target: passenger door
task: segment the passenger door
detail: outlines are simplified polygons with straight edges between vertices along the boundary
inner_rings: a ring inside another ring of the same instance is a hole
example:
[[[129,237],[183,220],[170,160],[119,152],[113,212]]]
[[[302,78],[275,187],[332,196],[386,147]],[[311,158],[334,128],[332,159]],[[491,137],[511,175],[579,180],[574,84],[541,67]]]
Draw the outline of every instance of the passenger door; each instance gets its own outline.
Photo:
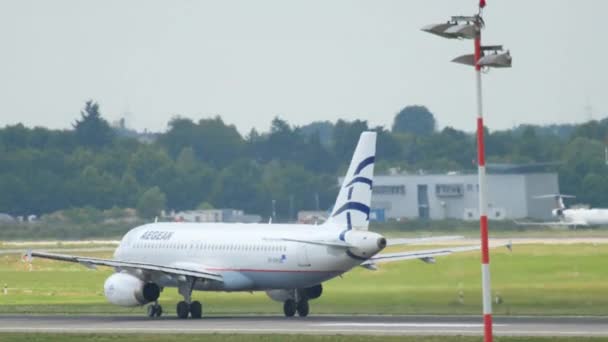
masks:
[[[303,267],[310,267],[311,265],[308,256],[308,252],[307,245],[303,243],[298,243],[297,250],[297,254],[298,266]]]

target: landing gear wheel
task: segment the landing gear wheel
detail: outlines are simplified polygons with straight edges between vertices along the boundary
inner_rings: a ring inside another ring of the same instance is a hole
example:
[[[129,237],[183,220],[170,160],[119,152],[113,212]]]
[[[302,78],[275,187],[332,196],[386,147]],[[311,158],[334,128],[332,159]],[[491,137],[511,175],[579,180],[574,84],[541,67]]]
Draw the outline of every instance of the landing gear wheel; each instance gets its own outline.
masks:
[[[147,307],[147,316],[150,317],[160,317],[162,314],[162,308],[160,305],[156,304],[152,304]]]
[[[296,304],[294,300],[290,299],[289,299],[284,302],[283,310],[284,308],[284,313],[286,317],[292,317],[295,315],[296,311]]]
[[[150,317],[155,317],[156,313],[156,310],[155,305],[152,304],[147,307],[147,316]]]
[[[309,313],[309,304],[307,300],[303,300],[297,303],[297,311],[299,316],[302,317],[306,317]]]
[[[195,301],[190,304],[190,309],[191,317],[195,319],[200,319],[202,316],[202,305],[199,301]]]
[[[180,301],[177,305],[176,310],[178,318],[183,319],[187,318],[189,314],[190,309],[188,303],[187,303],[184,301]]]

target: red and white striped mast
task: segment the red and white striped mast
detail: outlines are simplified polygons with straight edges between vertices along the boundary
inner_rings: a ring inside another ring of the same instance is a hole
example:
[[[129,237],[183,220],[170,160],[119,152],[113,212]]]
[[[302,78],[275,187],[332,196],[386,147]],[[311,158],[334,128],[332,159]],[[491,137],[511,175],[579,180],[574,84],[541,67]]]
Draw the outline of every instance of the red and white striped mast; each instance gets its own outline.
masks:
[[[481,246],[481,261],[482,283],[483,320],[484,324],[484,342],[493,342],[492,306],[491,291],[490,269],[489,240],[487,208],[487,187],[485,157],[484,129],[483,114],[482,90],[481,67],[478,61],[482,58],[481,43],[481,34],[482,24],[481,13],[485,5],[485,0],[479,0],[479,13],[475,24],[476,32],[474,40],[474,62],[476,85],[477,117],[477,146],[479,197],[480,230]]]
[[[479,10],[476,16],[454,16],[447,22],[438,24],[426,25],[422,30],[445,38],[474,39],[474,54],[457,57],[452,61],[472,66],[475,68],[477,115],[476,125],[479,195],[479,205],[481,253],[482,290],[484,333],[484,341],[489,342],[493,341],[492,322],[492,305],[491,294],[489,244],[488,240],[487,193],[484,134],[481,72],[483,68],[506,68],[511,67],[512,60],[509,51],[502,53],[502,46],[481,46],[481,33],[484,23],[481,15],[486,4],[486,0],[479,0]]]

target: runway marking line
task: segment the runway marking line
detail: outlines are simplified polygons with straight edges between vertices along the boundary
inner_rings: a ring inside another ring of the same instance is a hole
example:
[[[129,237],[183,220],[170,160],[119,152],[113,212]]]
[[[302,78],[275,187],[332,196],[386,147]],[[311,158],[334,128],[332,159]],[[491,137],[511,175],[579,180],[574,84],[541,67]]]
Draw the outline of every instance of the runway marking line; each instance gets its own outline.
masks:
[[[362,327],[397,327],[420,328],[480,328],[484,325],[480,323],[320,323],[314,325],[321,326],[329,326]],[[506,326],[506,324],[494,324],[494,326]]]

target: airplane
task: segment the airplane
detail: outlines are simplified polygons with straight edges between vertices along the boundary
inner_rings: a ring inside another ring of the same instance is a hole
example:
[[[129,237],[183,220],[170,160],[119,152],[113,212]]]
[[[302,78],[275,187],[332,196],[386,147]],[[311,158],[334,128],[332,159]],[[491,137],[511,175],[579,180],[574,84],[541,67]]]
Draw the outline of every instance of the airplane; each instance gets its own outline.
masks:
[[[388,239],[377,233],[368,230],[375,156],[376,132],[362,132],[329,219],[321,225],[287,224],[269,224],[156,222],[133,228],[123,237],[112,258],[107,259],[51,253],[42,251],[28,251],[26,255],[28,261],[35,257],[78,263],[91,268],[98,266],[112,267],[116,271],[104,282],[104,295],[110,303],[121,306],[132,307],[148,305],[146,314],[150,317],[160,317],[163,311],[157,300],[165,288],[176,288],[184,300],[177,302],[176,311],[178,318],[201,318],[203,311],[202,303],[192,300],[192,291],[264,291],[273,300],[283,303],[283,312],[286,317],[307,316],[310,310],[309,301],[321,297],[323,290],[322,283],[360,266],[374,271],[379,263],[416,259],[433,264],[436,257],[458,252],[478,250],[480,245],[464,246],[379,254],[386,246],[407,245],[459,238],[454,236],[448,236],[413,239]]]
[[[521,222],[515,221],[515,224],[522,225],[562,226],[573,227],[582,226],[586,227],[591,226],[604,225],[608,224],[608,209],[598,208],[567,208],[564,203],[564,198],[574,198],[576,196],[560,194],[551,194],[547,195],[534,196],[535,199],[553,198],[556,202],[556,208],[552,210],[552,216],[556,217],[559,221],[539,222]]]

